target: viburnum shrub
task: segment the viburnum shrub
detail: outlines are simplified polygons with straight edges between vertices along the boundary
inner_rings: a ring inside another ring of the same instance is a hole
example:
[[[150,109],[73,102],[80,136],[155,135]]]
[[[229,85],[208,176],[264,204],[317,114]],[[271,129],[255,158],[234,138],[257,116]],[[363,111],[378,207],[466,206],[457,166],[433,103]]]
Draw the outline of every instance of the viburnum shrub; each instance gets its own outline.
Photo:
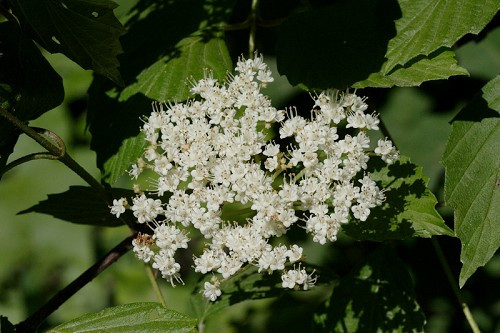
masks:
[[[496,291],[498,278],[499,216],[500,69],[498,65],[498,1],[460,0],[339,0],[333,1],[123,0],[118,4],[108,0],[0,0],[0,256],[0,332],[238,332],[423,332],[499,331]],[[80,178],[76,181],[54,166],[59,162]],[[46,214],[81,227],[61,224],[30,212]],[[33,153],[25,135],[45,149]],[[46,199],[32,205],[38,194],[50,193]],[[80,266],[95,256],[95,263],[85,270]],[[131,260],[120,260],[110,271],[106,269],[127,253]],[[30,163],[42,159],[58,162]],[[95,288],[82,288],[92,281]]]
[[[328,90],[311,96],[315,102],[309,118],[299,116],[296,109],[277,110],[261,91],[274,77],[260,54],[251,59],[240,58],[226,82],[217,82],[209,72],[192,86],[191,91],[196,97],[183,103],[167,104],[155,103],[153,112],[145,120],[142,128],[147,144],[145,151],[129,172],[134,181],[147,169],[154,171],[147,175],[150,185],[146,194],[138,184],[134,186],[136,197],[114,200],[110,212],[118,217],[129,208],[139,223],[147,223],[152,235],[139,233],[133,244],[136,256],[156,269],[173,285],[181,281],[179,264],[175,259],[176,250],[187,248],[190,240],[187,227],[192,226],[206,239],[203,253],[194,258],[194,270],[203,274],[214,274],[210,282],[205,282],[203,295],[214,302],[221,293],[219,286],[221,281],[237,273],[246,265],[255,265],[259,272],[281,271],[282,287],[292,289],[299,285],[305,290],[312,288],[316,280],[314,272],[308,273],[300,263],[304,250],[298,245],[271,244],[271,238],[283,236],[293,226],[301,227],[319,244],[336,241],[340,227],[351,219],[366,220],[372,208],[381,205],[385,198],[384,194],[366,171],[370,156],[377,156],[390,165],[400,156],[389,139],[379,139],[375,149],[371,148],[367,131],[378,131],[378,115],[374,112],[368,115],[365,100],[353,93]],[[225,205],[231,202],[249,206],[255,215],[242,224],[221,217]],[[266,133],[276,127],[280,139],[291,138],[290,143],[281,145],[267,139]],[[339,136],[336,129],[341,125],[358,130],[356,135]],[[150,198],[149,193],[160,199]]]

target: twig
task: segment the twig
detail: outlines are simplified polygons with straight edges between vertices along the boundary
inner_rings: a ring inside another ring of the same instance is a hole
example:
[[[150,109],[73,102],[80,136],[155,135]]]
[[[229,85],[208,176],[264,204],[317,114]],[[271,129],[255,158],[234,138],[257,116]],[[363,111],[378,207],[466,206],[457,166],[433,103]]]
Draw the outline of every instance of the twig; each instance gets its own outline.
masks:
[[[460,305],[468,323],[474,333],[480,333],[480,330],[468,306],[462,297],[460,291],[449,266],[438,242],[435,238],[431,238],[431,241],[436,252],[439,260],[451,287]]]
[[[12,124],[37,142],[50,153],[55,156],[59,156],[58,159],[72,170],[92,187],[96,190],[108,205],[112,205],[112,198],[110,194],[99,182],[82,167],[68,155],[65,150],[63,141],[56,135],[52,132],[44,129],[30,127],[11,113],[0,107],[0,115],[6,119]],[[56,142],[56,145],[43,136],[44,134]],[[39,132],[42,132],[42,136]]]
[[[137,235],[132,235],[126,238],[92,266],[88,269],[72,282],[54,296],[38,310],[25,320],[15,325],[16,332],[34,332],[46,318],[61,306],[65,302],[103,271],[120,258],[124,254],[132,248],[132,241]]]
[[[33,153],[19,158],[6,165],[5,167],[0,170],[0,176],[3,176],[6,172],[19,165],[25,163],[29,161],[43,159],[55,160],[59,159],[59,156],[56,156],[50,153],[44,152],[40,152],[38,153]]]
[[[251,7],[250,15],[249,17],[250,25],[249,46],[249,58],[253,58],[254,56],[255,49],[256,27],[257,12],[258,0],[252,0]]]

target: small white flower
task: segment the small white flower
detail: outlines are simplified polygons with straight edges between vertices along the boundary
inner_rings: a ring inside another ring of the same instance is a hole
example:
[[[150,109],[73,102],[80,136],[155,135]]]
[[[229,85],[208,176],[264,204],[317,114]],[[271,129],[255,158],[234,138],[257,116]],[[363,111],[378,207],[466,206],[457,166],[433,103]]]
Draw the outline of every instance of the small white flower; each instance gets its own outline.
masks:
[[[293,263],[301,259],[303,251],[303,249],[297,245],[294,244],[290,249],[286,251],[287,258],[288,256],[290,261],[292,263]]]
[[[270,171],[273,171],[277,169],[278,165],[279,165],[277,156],[272,156],[274,157],[267,158],[264,163],[265,168]]]
[[[111,208],[111,214],[115,215],[118,219],[120,215],[124,213],[128,204],[126,198],[121,198],[119,199],[114,199],[113,201],[113,205],[109,208]]]
[[[149,222],[153,221],[158,215],[163,213],[162,203],[160,199],[155,200],[148,198],[143,194],[141,196],[133,198],[133,204],[132,209],[134,216],[138,218],[138,223],[142,223]]]
[[[391,164],[396,160],[399,158],[399,152],[393,146],[391,141],[387,139],[381,139],[379,140],[378,141],[378,147],[374,150],[375,153],[380,155],[383,161],[389,164]]]
[[[203,296],[213,302],[214,301],[220,296],[222,292],[219,288],[219,282],[216,280],[213,284],[207,281],[204,284]]]

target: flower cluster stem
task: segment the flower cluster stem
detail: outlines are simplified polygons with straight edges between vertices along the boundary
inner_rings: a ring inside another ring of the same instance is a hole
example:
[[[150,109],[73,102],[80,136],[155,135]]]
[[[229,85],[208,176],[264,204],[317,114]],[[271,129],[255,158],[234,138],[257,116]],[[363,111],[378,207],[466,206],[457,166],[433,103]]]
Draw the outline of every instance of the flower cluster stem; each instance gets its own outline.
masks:
[[[479,333],[481,332],[467,304],[463,299],[459,289],[456,281],[452,273],[449,265],[446,259],[438,242],[435,238],[431,238],[431,241],[435,250],[441,265],[443,269],[451,287],[463,312],[468,323],[471,328],[473,333]]]
[[[251,58],[254,56],[255,48],[256,28],[257,26],[257,14],[258,0],[252,0],[251,7],[251,9],[249,19],[250,25],[249,46],[249,57]]]
[[[163,306],[164,308],[168,307],[165,299],[161,291],[159,284],[151,267],[147,264],[145,264],[145,269],[153,289],[157,297],[157,298]]]

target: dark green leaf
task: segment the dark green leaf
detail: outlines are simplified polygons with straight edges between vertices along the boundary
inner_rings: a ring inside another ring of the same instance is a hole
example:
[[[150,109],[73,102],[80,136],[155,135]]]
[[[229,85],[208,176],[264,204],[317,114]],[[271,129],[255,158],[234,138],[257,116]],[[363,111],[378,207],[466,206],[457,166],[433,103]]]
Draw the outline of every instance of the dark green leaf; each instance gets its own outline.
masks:
[[[257,273],[257,269],[253,266],[248,266],[245,271],[232,277],[221,283],[221,287],[222,294],[217,301],[212,302],[205,298],[201,293],[205,281],[209,281],[210,277],[205,278],[197,285],[191,297],[191,303],[196,315],[200,321],[209,316],[220,311],[229,306],[247,300],[269,298],[279,296],[284,290],[281,285],[281,280],[279,274],[274,274],[270,275],[265,273],[261,274]]]
[[[383,247],[371,255],[362,263],[354,268],[348,275],[341,279],[340,284],[334,288],[329,304],[316,316],[317,331],[330,332],[423,332],[425,321],[425,316],[416,300],[411,277],[399,258],[394,255],[393,251]]]
[[[399,65],[405,65],[411,60],[422,55],[426,56],[443,47],[451,47],[463,36],[469,33],[478,34],[492,18],[500,8],[499,2],[495,0],[428,0],[422,1],[398,0],[403,14],[396,22],[397,35],[389,43],[386,56],[388,60],[384,65],[382,72],[385,76]]]
[[[500,215],[500,160],[497,155],[500,150],[500,74],[482,89],[483,94],[468,105],[457,115],[452,124],[452,130],[443,157],[443,162],[446,171],[445,178],[445,199],[450,206],[454,208],[455,222],[455,231],[462,243],[461,261],[463,265],[460,275],[459,283],[462,287],[469,277],[475,272],[478,267],[483,266],[490,260],[500,245],[500,225],[497,220]]]
[[[196,333],[196,319],[172,310],[164,308],[161,304],[155,303],[133,303],[128,304],[107,308],[98,313],[92,314],[88,314],[60,325],[49,331],[55,333],[72,332],[154,332],[177,333]]]
[[[52,68],[32,41],[22,36],[17,25],[9,22],[0,23],[0,107],[10,112],[23,121],[33,120],[61,103],[64,97],[64,91],[61,78]],[[8,158],[13,149],[19,134],[17,130],[0,116],[0,168],[5,166]]]
[[[122,41],[125,53],[120,56],[121,68],[125,84],[125,88],[110,84],[96,77],[89,91],[89,124],[92,135],[91,148],[97,152],[97,165],[103,172],[104,180],[110,183],[115,182],[143,152],[145,142],[137,137],[141,124],[140,117],[151,113],[151,100],[181,102],[189,97],[189,80],[202,78],[205,70],[212,70],[214,78],[223,79],[232,67],[225,44],[222,39],[221,25],[227,18],[232,1],[221,0],[215,1],[198,1],[190,0],[171,2],[140,2],[131,10],[133,14],[127,23],[128,30]],[[161,31],[161,33],[150,33],[153,31]]]
[[[342,228],[351,237],[362,240],[373,240],[382,241],[388,239],[404,239],[415,236],[422,237],[430,237],[434,235],[443,235],[454,236],[453,232],[445,225],[443,220],[434,208],[437,203],[436,198],[426,186],[427,178],[422,173],[421,167],[416,166],[410,162],[408,158],[402,157],[389,167],[379,159],[372,158],[369,163],[368,171],[372,173],[371,178],[377,182],[385,191],[386,200],[383,205],[372,209],[369,218],[365,221],[352,220]]]
[[[117,3],[107,0],[72,0],[68,1],[58,0],[33,1],[29,0],[9,0],[15,14],[27,30],[31,32],[33,38],[51,53],[62,53],[85,69],[92,69],[119,84],[122,82],[118,69],[119,63],[116,56],[122,52],[119,37],[124,33],[124,29],[113,13],[113,9],[117,7]]]
[[[12,323],[11,324],[7,317],[1,316],[0,317],[0,333],[15,333],[14,326]]]
[[[111,94],[114,90],[106,93],[105,87],[110,86],[103,80],[99,78],[95,78],[89,90],[88,115],[89,130],[92,135],[90,148],[96,152],[97,162],[97,166],[101,169],[103,178],[107,183],[112,184],[144,153],[145,141],[140,139],[144,136],[139,135],[142,123],[140,118],[151,111],[151,101],[140,94],[135,95],[124,102],[120,102]]]
[[[394,20],[401,16],[398,6],[397,1],[387,1],[357,0],[355,1],[342,1],[332,5],[294,15],[285,21],[280,30],[277,51],[278,70],[282,75],[286,75],[291,84],[296,85],[302,83],[311,88],[346,88],[354,83],[367,78],[372,73],[379,71],[385,60],[384,56],[386,52],[389,40],[396,34]],[[300,52],[296,51],[299,45]]]
[[[78,186],[70,186],[69,190],[65,192],[57,194],[50,194],[46,200],[40,202],[36,205],[20,212],[17,214],[23,214],[33,212],[48,214],[65,221],[78,224],[115,227],[116,226],[122,226],[123,222],[110,213],[110,209],[96,191],[90,187]],[[126,197],[130,198],[134,195],[133,191],[122,189],[113,189],[112,193],[115,198]]]
[[[468,71],[459,66],[456,61],[454,52],[447,50],[442,51],[438,50],[435,54],[432,54],[427,57],[421,57],[398,68],[386,75],[380,72],[371,74],[366,80],[353,84],[354,88],[376,87],[379,88],[389,88],[393,86],[406,87],[417,86],[426,81],[446,79],[451,76],[462,75],[468,75]]]
[[[142,134],[125,139],[121,144],[117,153],[111,158],[106,161],[103,166],[103,169],[106,173],[102,175],[103,179],[110,184],[115,183],[121,175],[123,175],[127,170],[131,169],[131,165],[135,163],[139,157],[143,155],[147,142]]]
[[[270,275],[266,273],[258,273],[256,267],[252,266],[247,266],[242,272],[231,277],[227,280],[222,282],[220,287],[222,294],[215,302],[211,302],[205,298],[201,293],[205,281],[209,281],[211,277],[206,277],[199,282],[191,297],[191,304],[198,319],[202,321],[207,317],[220,311],[229,306],[248,300],[252,300],[276,297],[281,295],[287,291],[282,286],[282,281],[279,274],[275,273]],[[318,272],[318,267],[314,267],[320,279],[317,284],[324,284],[329,282],[332,275],[325,271]],[[303,267],[312,271],[310,264],[305,263]]]
[[[251,209],[252,203],[250,202],[246,204],[242,204],[238,202],[228,203],[227,201],[222,208],[221,215],[221,219],[225,221],[230,221],[228,222],[234,221],[240,223],[244,223],[249,219],[256,215],[256,212]]]

